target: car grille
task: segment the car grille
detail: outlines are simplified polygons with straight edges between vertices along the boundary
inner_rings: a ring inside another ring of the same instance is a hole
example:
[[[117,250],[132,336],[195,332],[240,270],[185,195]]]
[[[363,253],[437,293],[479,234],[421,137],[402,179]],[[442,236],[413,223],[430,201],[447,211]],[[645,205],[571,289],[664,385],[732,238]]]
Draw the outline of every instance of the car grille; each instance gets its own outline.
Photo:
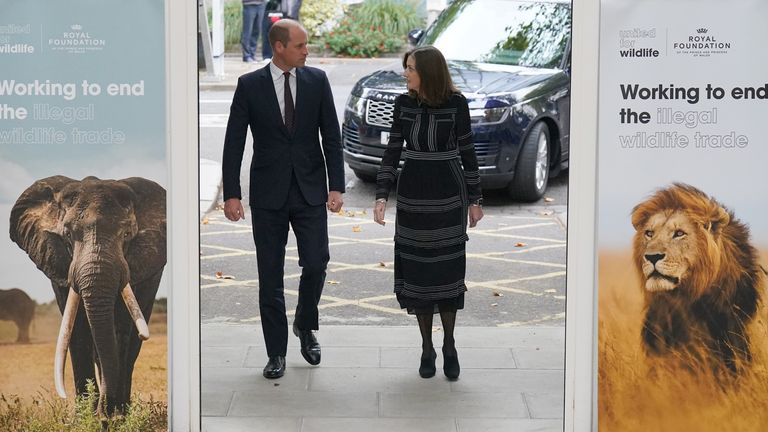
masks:
[[[394,105],[392,102],[388,102],[375,100],[367,100],[366,123],[370,125],[388,128],[391,126],[392,120],[392,116]]]
[[[357,129],[344,124],[343,123],[342,128],[344,140],[344,147],[350,151],[357,153],[361,153],[362,147],[359,138],[359,133]]]
[[[495,156],[499,151],[499,142],[475,142],[474,145],[476,154],[478,158],[486,156]]]

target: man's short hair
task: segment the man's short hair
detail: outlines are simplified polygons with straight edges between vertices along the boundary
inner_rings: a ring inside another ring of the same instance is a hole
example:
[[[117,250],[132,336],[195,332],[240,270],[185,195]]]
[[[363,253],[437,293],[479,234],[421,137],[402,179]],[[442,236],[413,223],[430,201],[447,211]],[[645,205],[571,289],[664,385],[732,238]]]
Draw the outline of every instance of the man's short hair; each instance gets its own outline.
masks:
[[[306,32],[303,26],[297,21],[285,18],[278,21],[271,26],[268,36],[270,45],[274,48],[275,44],[279,41],[286,47],[290,39],[290,27],[297,27]]]

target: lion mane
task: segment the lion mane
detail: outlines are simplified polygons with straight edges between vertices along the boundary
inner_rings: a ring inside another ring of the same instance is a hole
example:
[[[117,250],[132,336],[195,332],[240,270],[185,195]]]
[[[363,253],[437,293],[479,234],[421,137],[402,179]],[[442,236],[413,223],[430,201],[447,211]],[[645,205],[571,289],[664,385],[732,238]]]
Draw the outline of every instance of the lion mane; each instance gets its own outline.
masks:
[[[642,334],[642,342],[648,355],[661,356],[675,352],[686,352],[699,359],[703,353],[717,370],[721,365],[734,372],[751,361],[750,347],[746,327],[755,316],[762,291],[763,271],[758,261],[758,253],[750,243],[748,227],[734,217],[734,213],[700,190],[687,184],[675,183],[658,191],[632,209],[631,221],[636,231],[633,240],[633,258],[644,293],[645,313]]]

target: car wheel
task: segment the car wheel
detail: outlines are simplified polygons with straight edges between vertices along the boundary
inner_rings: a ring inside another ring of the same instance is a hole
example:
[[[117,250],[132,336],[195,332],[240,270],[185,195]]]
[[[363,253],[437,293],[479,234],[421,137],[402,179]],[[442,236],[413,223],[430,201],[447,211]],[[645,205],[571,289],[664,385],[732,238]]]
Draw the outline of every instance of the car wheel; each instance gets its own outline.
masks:
[[[514,179],[509,187],[509,193],[512,198],[522,201],[531,202],[539,200],[544,194],[546,190],[549,176],[549,160],[550,138],[548,128],[544,122],[538,122],[533,127],[524,142],[518,158]]]
[[[376,182],[376,175],[357,170],[353,170],[356,177],[366,183],[372,183]]]

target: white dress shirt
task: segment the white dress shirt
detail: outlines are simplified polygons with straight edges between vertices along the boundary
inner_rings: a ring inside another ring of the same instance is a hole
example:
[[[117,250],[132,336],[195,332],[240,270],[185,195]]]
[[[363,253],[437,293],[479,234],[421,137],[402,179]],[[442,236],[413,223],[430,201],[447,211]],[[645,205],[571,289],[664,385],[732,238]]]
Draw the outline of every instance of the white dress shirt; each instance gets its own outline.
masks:
[[[284,81],[285,77],[283,74],[284,72],[271,61],[269,65],[277,98],[281,113],[281,118],[285,119],[285,109],[284,86]],[[290,74],[289,84],[293,101],[294,111],[296,107],[296,98],[297,94],[296,89],[297,84],[296,77],[296,68],[293,68],[288,71]]]

